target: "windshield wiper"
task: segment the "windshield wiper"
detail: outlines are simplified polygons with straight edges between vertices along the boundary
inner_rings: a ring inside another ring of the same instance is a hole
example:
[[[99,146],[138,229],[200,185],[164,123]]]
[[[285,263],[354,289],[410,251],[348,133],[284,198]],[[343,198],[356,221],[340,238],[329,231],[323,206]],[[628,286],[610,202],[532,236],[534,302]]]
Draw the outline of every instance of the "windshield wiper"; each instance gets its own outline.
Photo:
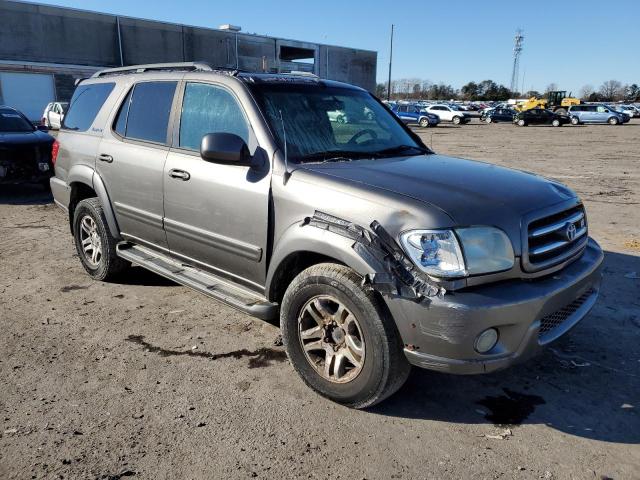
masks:
[[[302,162],[327,162],[350,161],[357,159],[369,158],[373,158],[377,156],[375,152],[350,151],[346,150],[333,150],[329,151],[317,152],[303,156],[298,160]]]
[[[386,156],[395,155],[407,152],[411,150],[418,152],[412,155],[419,155],[431,153],[431,151],[423,147],[411,145],[399,145],[397,146],[391,147],[381,150],[374,152],[376,156]]]

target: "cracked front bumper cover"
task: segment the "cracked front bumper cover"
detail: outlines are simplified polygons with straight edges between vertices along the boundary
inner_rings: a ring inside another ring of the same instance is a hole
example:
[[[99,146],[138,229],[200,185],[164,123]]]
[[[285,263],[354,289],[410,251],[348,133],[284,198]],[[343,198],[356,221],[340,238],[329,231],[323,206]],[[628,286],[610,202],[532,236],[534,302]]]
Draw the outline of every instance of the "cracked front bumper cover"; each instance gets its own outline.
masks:
[[[596,302],[601,279],[602,251],[596,242],[590,239],[585,251],[581,257],[564,269],[552,275],[532,281],[516,280],[473,288],[458,292],[450,292],[443,298],[431,298],[429,302],[415,303],[399,298],[384,298],[398,326],[405,346],[405,354],[410,363],[419,367],[458,374],[470,374],[485,373],[505,368],[533,356],[548,344],[566,333],[584,318]],[[496,328],[500,334],[497,345],[486,354],[480,354],[473,349],[476,337],[487,328]],[[572,309],[563,321],[550,332],[540,333],[541,320],[566,308],[582,298],[580,305]]]

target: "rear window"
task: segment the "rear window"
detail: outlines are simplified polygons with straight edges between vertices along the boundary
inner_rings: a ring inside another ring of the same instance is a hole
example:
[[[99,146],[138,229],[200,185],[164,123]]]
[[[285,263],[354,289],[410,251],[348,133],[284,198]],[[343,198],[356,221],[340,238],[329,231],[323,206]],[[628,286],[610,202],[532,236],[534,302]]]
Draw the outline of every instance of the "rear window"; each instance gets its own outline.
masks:
[[[135,85],[132,91],[128,94],[123,103],[114,125],[114,130],[120,135],[127,138],[165,144],[167,139],[167,132],[170,113],[177,82],[143,82]]]
[[[83,131],[88,130],[109,95],[114,87],[115,83],[97,83],[99,84],[80,85],[75,91],[70,102],[69,110],[64,119],[62,128],[70,130]]]
[[[21,115],[15,111],[8,109],[0,109],[0,132],[30,132],[34,131],[34,126]]]

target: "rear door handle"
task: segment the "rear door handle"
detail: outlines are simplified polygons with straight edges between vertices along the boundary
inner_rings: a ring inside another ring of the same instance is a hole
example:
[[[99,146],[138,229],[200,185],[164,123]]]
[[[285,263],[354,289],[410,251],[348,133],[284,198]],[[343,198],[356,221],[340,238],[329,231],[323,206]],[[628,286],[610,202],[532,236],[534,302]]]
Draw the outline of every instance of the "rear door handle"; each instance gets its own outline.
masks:
[[[169,176],[173,178],[178,178],[184,180],[182,181],[187,181],[190,179],[190,175],[187,171],[176,169],[171,169],[169,172]]]
[[[113,162],[113,158],[111,155],[105,154],[100,154],[98,157],[99,160],[107,163],[111,163]]]

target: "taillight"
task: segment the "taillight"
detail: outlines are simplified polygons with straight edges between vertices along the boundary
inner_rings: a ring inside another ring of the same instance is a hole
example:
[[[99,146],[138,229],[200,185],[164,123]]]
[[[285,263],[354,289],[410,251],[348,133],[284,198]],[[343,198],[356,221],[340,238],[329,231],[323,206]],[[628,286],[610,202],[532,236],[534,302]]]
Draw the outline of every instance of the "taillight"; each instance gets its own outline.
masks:
[[[55,166],[57,158],[59,152],[59,148],[60,144],[56,139],[52,145],[51,152],[51,156],[52,164]]]

